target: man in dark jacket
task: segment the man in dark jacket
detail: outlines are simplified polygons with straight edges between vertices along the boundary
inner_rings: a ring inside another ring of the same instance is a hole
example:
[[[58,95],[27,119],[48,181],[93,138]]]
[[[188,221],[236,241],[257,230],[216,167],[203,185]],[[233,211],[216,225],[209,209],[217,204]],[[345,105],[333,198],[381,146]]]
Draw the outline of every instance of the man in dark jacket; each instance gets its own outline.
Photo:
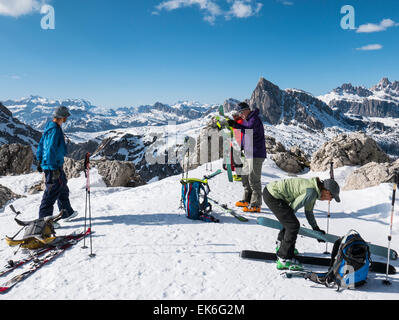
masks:
[[[243,171],[242,181],[244,189],[244,195],[242,200],[237,202],[235,206],[243,207],[245,212],[260,212],[262,204],[262,188],[261,181],[262,165],[266,158],[266,147],[263,123],[259,116],[259,110],[257,109],[251,112],[249,105],[244,102],[239,104],[238,112],[244,121],[240,124],[233,120],[228,121],[230,126],[236,129],[241,129],[243,133],[242,146],[245,155],[245,159]]]
[[[53,116],[53,120],[49,122],[46,126],[38,147],[36,155],[39,164],[38,171],[45,173],[45,178],[46,188],[42,200],[39,213],[39,218],[42,218],[53,215],[53,206],[57,200],[60,211],[66,209],[67,215],[62,218],[68,221],[79,214],[72,209],[69,199],[69,189],[67,185],[67,178],[63,170],[64,158],[67,153],[67,148],[63,132],[61,127],[67,120],[70,114],[66,107],[61,106],[57,108]]]

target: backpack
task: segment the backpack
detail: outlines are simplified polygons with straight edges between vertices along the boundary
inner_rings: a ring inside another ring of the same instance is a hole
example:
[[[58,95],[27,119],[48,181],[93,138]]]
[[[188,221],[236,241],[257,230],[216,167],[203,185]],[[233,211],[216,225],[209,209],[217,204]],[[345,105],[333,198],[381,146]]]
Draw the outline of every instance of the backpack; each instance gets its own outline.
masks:
[[[331,264],[328,272],[324,274],[318,274],[312,273],[307,278],[315,282],[324,284],[328,287],[337,285],[339,290],[343,288],[347,289],[360,287],[366,283],[371,263],[370,256],[370,250],[368,245],[359,234],[359,233],[351,229],[346,236],[337,240],[334,244],[331,259]]]
[[[181,179],[182,189],[182,199],[183,205],[187,218],[193,220],[201,220],[207,222],[218,222],[220,221],[209,214],[212,210],[212,206],[208,201],[208,196],[210,189],[207,180],[191,179]]]
[[[22,226],[22,229],[12,238],[6,236],[6,241],[8,245],[12,247],[19,246],[24,249],[35,250],[49,245],[54,242],[57,238],[55,234],[54,226],[54,222],[60,219],[64,213],[63,209],[58,216],[54,216],[43,218],[38,219],[33,221],[25,222],[15,218],[18,225]],[[23,230],[25,230],[23,238],[19,240],[15,240],[16,236]]]

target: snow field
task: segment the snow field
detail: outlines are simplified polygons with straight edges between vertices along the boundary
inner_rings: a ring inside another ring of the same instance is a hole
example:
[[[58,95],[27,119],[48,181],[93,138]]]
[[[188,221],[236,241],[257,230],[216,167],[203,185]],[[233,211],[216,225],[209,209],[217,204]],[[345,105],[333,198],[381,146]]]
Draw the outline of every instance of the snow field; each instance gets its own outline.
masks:
[[[214,207],[213,215],[222,221],[218,224],[188,220],[180,208],[180,176],[175,176],[137,188],[107,188],[95,169],[91,171],[91,193],[93,234],[93,251],[97,257],[89,258],[89,250],[80,249],[84,242],[79,243],[17,286],[0,299],[108,299],[168,299],[172,300],[191,299],[329,299],[334,300],[399,299],[399,276],[392,277],[393,285],[388,287],[382,285],[383,275],[370,274],[368,284],[361,289],[339,292],[299,279],[284,279],[275,268],[275,263],[242,260],[239,256],[240,250],[274,251],[278,231],[255,224],[257,215],[244,214],[251,222],[242,223]],[[342,236],[351,229],[355,229],[368,241],[386,247],[391,207],[392,184],[384,184],[377,187],[357,191],[341,192],[341,204],[331,203],[330,232]],[[0,183],[10,188],[15,192],[27,196],[12,202],[16,209],[24,212],[20,219],[29,220],[37,218],[42,194],[26,195],[28,187],[41,178],[38,173],[14,177],[0,177]],[[77,230],[82,231],[84,226],[85,191],[85,179],[83,173],[80,178],[69,180],[70,197],[73,208],[81,214],[71,223],[62,222],[62,228],[58,230],[57,235],[67,234]],[[225,172],[210,181],[211,197],[231,206],[243,196],[241,183],[229,183]],[[301,253],[322,256],[326,246],[313,239],[298,237],[297,247]],[[8,207],[0,215],[0,232],[2,237],[15,234],[18,228]],[[290,178],[268,159],[263,165],[262,185],[277,179]],[[315,208],[315,216],[321,229],[325,229],[328,203],[318,201]],[[15,249],[10,249],[3,240],[0,244],[0,257],[4,264],[11,258]],[[335,170],[336,179],[342,187],[346,176],[355,168],[345,167]],[[399,218],[396,210],[394,221],[393,249],[398,250]],[[190,172],[190,177],[199,178],[206,174],[205,165]],[[323,179],[328,177],[328,172],[318,173],[309,172],[301,176],[308,178],[318,176]],[[302,225],[308,226],[302,210],[297,215]],[[273,217],[264,203],[261,215]],[[221,160],[212,164],[215,170],[221,167]],[[323,267],[310,267],[317,271],[324,271]],[[377,261],[384,261],[384,258],[373,257]],[[393,266],[399,267],[398,261],[393,261]],[[1,279],[2,284],[10,276]],[[21,273],[21,269],[11,275]]]

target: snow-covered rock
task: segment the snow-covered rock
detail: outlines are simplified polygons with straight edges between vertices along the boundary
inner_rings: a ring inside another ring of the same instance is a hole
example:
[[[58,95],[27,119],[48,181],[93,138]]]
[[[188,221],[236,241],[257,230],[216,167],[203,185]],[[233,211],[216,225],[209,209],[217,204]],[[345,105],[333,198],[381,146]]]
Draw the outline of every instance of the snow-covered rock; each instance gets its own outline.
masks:
[[[380,185],[380,184],[385,183],[394,182],[394,171],[399,169],[399,159],[395,163],[380,163],[372,162],[365,165],[357,169],[348,176],[346,180],[344,185],[343,190],[355,190],[364,189]]]
[[[323,171],[328,170],[332,161],[334,164],[334,168],[338,168],[344,166],[352,166],[363,165],[372,162],[382,163],[391,161],[386,153],[381,150],[381,149],[372,138],[360,132],[349,134],[342,134],[323,144],[319,150],[313,154],[310,166],[312,171]]]

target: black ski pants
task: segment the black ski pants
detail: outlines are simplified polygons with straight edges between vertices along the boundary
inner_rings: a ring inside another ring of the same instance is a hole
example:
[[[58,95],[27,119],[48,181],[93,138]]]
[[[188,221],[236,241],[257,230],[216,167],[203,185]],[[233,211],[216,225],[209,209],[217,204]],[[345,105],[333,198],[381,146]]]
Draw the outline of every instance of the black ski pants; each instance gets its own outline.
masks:
[[[63,169],[60,169],[58,175],[56,175],[56,171],[44,170],[45,176],[46,185],[46,189],[43,195],[42,201],[40,206],[39,217],[40,218],[48,217],[53,215],[53,210],[55,202],[57,202],[60,211],[64,209],[68,211],[68,215],[71,215],[74,211],[71,206],[69,199],[69,189],[67,185],[67,178]]]
[[[297,236],[300,228],[300,224],[293,210],[288,203],[280,199],[274,198],[265,187],[263,193],[263,198],[266,204],[276,217],[283,226],[283,228],[278,235],[278,239],[281,243],[279,251],[278,250],[277,255],[283,259],[290,259],[294,257],[294,253]]]

